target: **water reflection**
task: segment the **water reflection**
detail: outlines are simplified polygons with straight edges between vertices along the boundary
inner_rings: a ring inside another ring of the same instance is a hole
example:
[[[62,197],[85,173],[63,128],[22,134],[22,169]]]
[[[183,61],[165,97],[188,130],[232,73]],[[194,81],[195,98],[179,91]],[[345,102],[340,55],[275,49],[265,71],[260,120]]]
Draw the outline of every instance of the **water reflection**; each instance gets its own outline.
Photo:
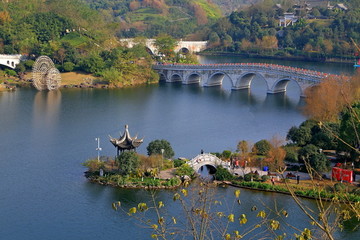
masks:
[[[214,175],[216,172],[216,168],[212,166],[208,165],[203,165],[205,166],[201,166],[198,172],[198,175],[199,173],[201,179],[204,181],[213,181],[214,179]]]
[[[289,98],[286,93],[279,93],[275,94],[267,94],[266,99],[264,102],[263,106],[266,110],[266,108],[275,106],[280,109],[295,109],[299,107],[301,102],[300,98],[296,101]]]
[[[59,112],[61,104],[61,91],[40,91],[36,93],[34,100],[33,115],[33,124],[35,128],[45,128],[45,127],[50,129],[57,124],[57,122],[59,119]]]
[[[280,109],[294,109],[298,108],[303,105],[304,101],[296,91],[292,90],[288,92],[273,94],[267,94],[266,89],[261,86],[255,85],[259,83],[257,81],[252,88],[247,89],[235,90],[231,90],[225,89],[221,86],[206,87],[202,87],[199,85],[185,85],[178,83],[161,83],[159,87],[166,88],[171,92],[176,91],[186,91],[198,96],[205,93],[218,101],[219,100],[226,102],[230,99],[243,104],[243,105],[258,106],[265,108],[271,107],[275,106]]]

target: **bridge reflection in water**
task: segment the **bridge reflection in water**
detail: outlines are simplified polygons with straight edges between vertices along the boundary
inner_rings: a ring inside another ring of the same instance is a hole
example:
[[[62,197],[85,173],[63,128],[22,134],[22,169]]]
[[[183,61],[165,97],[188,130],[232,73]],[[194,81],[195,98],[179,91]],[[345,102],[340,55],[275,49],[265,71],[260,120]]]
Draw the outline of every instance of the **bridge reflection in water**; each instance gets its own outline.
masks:
[[[216,168],[212,166],[208,165],[205,165],[199,168],[201,169],[198,170],[198,174],[199,174],[201,179],[205,181],[213,181],[214,179],[214,175],[216,172]]]

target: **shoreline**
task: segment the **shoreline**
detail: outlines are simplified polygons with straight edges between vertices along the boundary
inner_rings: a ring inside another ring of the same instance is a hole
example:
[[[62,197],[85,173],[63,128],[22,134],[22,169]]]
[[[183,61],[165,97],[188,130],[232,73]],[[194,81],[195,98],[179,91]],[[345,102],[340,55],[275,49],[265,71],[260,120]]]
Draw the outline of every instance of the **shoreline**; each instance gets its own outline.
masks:
[[[86,176],[85,172],[85,176],[89,182],[97,184],[104,186],[108,186],[117,188],[130,189],[142,189],[147,190],[151,189],[164,190],[174,190],[180,187],[184,183],[180,181],[179,185],[169,186],[160,185],[162,186],[137,185],[133,184],[123,185],[108,181],[105,179],[99,179],[98,176]],[[214,180],[213,183],[218,187],[222,185],[229,186],[237,188],[242,188],[254,191],[282,194],[292,196],[290,192],[285,190],[285,191],[278,190],[274,189],[270,189],[274,187],[277,188],[284,188],[287,186],[275,185],[275,186],[268,183],[262,183],[268,185],[269,189],[267,189],[248,186],[237,184],[230,181],[218,181]],[[330,192],[316,192],[314,193],[319,196],[310,196],[302,194],[296,193],[298,191],[308,191],[305,189],[300,190],[298,189],[293,189],[294,193],[297,197],[315,200],[319,200],[320,199],[328,202],[333,200],[334,194]],[[346,204],[360,202],[357,200],[352,201],[345,199],[349,197],[349,193],[345,195],[340,195],[344,198],[338,200]],[[158,180],[167,181],[168,179],[157,178]],[[324,194],[328,194],[328,197],[321,196],[322,193]],[[247,183],[251,184],[251,182],[242,181],[242,183]]]

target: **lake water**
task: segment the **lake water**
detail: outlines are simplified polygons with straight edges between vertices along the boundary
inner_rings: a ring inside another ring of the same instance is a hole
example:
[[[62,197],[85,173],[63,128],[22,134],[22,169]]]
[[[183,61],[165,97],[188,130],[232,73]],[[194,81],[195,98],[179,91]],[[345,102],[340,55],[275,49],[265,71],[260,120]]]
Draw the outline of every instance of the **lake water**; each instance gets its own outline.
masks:
[[[167,139],[171,144],[177,157],[193,158],[202,150],[206,152],[221,152],[225,150],[235,150],[239,140],[247,140],[254,143],[262,139],[269,139],[274,136],[284,137],[291,126],[298,125],[305,119],[300,110],[303,103],[296,85],[290,83],[287,94],[267,95],[265,83],[255,79],[250,91],[230,91],[226,84],[221,88],[203,88],[191,85],[164,84],[127,89],[106,90],[100,89],[63,89],[57,92],[39,92],[33,89],[19,89],[14,92],[0,92],[0,193],[0,239],[105,239],[149,239],[149,232],[137,226],[124,215],[112,210],[111,203],[120,200],[127,208],[148,198],[146,191],[116,189],[88,183],[83,175],[85,168],[81,165],[85,160],[97,156],[95,138],[100,138],[101,155],[113,156],[117,153],[109,140],[108,135],[119,138],[119,131],[123,132],[125,123],[129,125],[130,132],[144,138],[144,144],[138,149],[139,153],[146,154],[146,147],[150,141],[157,139]],[[288,196],[242,190],[242,207],[236,211],[248,211],[251,206],[260,199],[270,206],[275,202],[290,211],[289,222],[298,223],[302,215]],[[353,69],[347,65],[332,65],[317,63],[281,62],[286,65],[302,64],[326,72],[346,72],[352,75]],[[203,63],[219,62],[264,61],[268,60],[215,57],[201,57]],[[173,191],[160,191],[157,196],[176,211],[181,211],[171,202]],[[357,239],[359,234],[346,231],[338,235],[345,239]],[[219,189],[219,195],[232,194],[233,188]],[[308,200],[310,205],[315,203]]]

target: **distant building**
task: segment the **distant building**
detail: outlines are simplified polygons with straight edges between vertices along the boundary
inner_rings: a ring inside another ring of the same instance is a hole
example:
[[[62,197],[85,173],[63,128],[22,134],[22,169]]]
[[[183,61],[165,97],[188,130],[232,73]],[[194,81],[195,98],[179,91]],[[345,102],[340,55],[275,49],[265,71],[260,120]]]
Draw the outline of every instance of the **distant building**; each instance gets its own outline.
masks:
[[[279,26],[282,27],[286,27],[291,26],[298,21],[298,17],[293,13],[284,13],[284,16],[279,18]]]
[[[328,2],[327,8],[331,10],[337,9],[342,11],[346,11],[349,9],[342,3],[340,3],[333,6],[330,5],[330,2]]]

